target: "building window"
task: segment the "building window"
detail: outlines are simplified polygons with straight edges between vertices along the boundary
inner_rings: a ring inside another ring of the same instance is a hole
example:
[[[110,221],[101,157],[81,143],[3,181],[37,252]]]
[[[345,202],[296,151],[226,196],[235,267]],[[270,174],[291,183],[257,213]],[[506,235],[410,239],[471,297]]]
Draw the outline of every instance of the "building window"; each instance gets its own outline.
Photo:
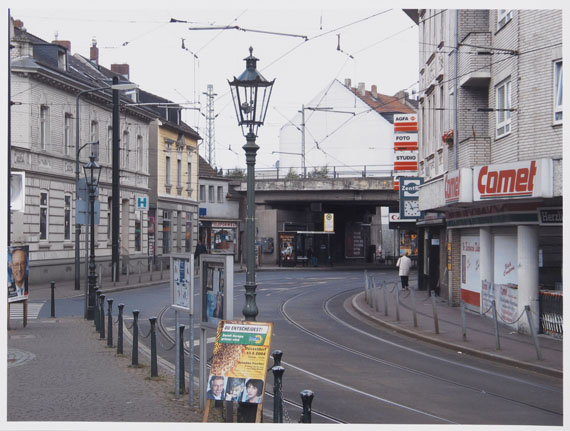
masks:
[[[144,161],[143,156],[144,156],[143,147],[143,139],[141,135],[138,135],[137,138],[137,170],[140,171],[144,171],[144,169],[143,165]]]
[[[165,163],[165,184],[168,186],[172,185],[171,184],[171,160],[170,156],[166,156]]]
[[[107,200],[107,240],[108,242],[112,240],[111,236],[112,228],[112,197],[108,197]]]
[[[39,228],[40,232],[40,240],[48,240],[48,229],[49,225],[48,212],[48,192],[41,192],[40,195],[40,224]]]
[[[49,108],[43,104],[40,108],[40,149],[44,150],[47,148],[49,132]]]
[[[128,131],[124,131],[123,134],[122,144],[123,160],[123,167],[127,169],[129,168],[129,154],[130,148],[129,139],[129,135]]]
[[[72,115],[66,112],[64,119],[64,155],[70,155],[70,150],[73,144],[72,139],[73,124]]]
[[[218,186],[217,189],[217,202],[222,203],[223,201],[223,188],[222,186]]]
[[[107,163],[112,164],[112,160],[113,140],[113,133],[112,128],[110,125],[107,129]]]
[[[170,253],[170,249],[171,247],[170,243],[171,235],[171,226],[169,216],[169,212],[164,210],[163,215],[163,254],[167,254]]]
[[[496,88],[496,137],[498,138],[510,133],[511,113],[510,111],[511,107],[511,83],[510,78],[500,83]]]
[[[214,199],[214,186],[209,186],[208,191],[208,201],[211,202],[215,202]]]
[[[187,165],[187,188],[189,192],[192,191],[192,166],[191,162],[188,162]]]
[[[177,187],[181,188],[182,186],[182,161],[181,159],[177,159]]]
[[[64,198],[64,240],[68,241],[71,240],[71,195],[65,195]]]
[[[206,197],[205,194],[205,185],[200,185],[199,188],[199,199],[201,202],[205,202]]]
[[[512,18],[512,11],[510,10],[498,10],[498,15],[497,22],[498,20],[497,29],[499,29],[506,25]]]
[[[96,121],[92,121],[91,124],[91,133],[90,137],[91,149],[91,155],[95,156],[95,160],[99,161],[99,133],[98,122]]]
[[[140,252],[141,250],[142,227],[141,220],[141,211],[135,211],[135,251]]]
[[[554,64],[554,122],[561,125],[563,118],[563,61],[556,61]]]

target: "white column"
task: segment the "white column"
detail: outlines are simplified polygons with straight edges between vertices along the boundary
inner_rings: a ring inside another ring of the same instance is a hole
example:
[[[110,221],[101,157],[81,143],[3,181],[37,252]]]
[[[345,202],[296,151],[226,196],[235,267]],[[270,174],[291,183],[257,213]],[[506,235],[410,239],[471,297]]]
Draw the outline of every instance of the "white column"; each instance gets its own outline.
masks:
[[[480,279],[481,281],[485,280],[492,283],[494,282],[494,252],[493,239],[490,227],[482,227],[479,234],[480,246],[480,251],[479,255],[480,263]],[[481,309],[481,314],[487,310]],[[483,300],[481,298],[481,304],[483,304]],[[481,295],[483,293],[481,287]]]
[[[538,256],[538,226],[519,225],[517,229],[517,246],[518,266],[517,270],[518,288],[518,314],[524,312],[525,305],[529,305],[531,310],[531,314],[535,331],[539,326],[539,288],[538,283],[539,279]],[[524,317],[519,320],[518,328],[530,334],[528,326],[527,319]]]

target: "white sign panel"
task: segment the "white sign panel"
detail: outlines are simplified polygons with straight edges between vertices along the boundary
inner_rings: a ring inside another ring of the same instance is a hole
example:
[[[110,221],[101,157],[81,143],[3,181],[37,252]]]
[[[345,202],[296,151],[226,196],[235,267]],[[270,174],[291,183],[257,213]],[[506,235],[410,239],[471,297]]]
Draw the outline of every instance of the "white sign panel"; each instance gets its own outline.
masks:
[[[144,196],[139,196],[137,197],[136,198],[136,209],[139,210],[148,210],[149,202],[149,201],[148,197]]]
[[[193,258],[189,255],[171,255],[170,260],[171,277],[170,281],[171,293],[171,300],[172,308],[181,311],[193,314],[193,285],[194,281],[193,277],[194,269],[194,263]]]
[[[473,168],[473,201],[500,199],[529,198],[532,197],[553,197],[553,164],[551,159],[540,159],[502,164],[479,166]]]
[[[399,213],[389,213],[389,222],[391,223],[410,222],[414,223],[417,221],[414,219],[401,219]]]
[[[332,213],[325,213],[324,216],[324,232],[334,232],[334,214]]]
[[[472,177],[472,170],[469,168],[462,168],[449,173],[444,176],[445,196],[445,200],[446,204],[457,203],[472,202],[473,198]]]
[[[480,307],[481,299],[480,261],[480,242],[478,236],[466,236],[461,236],[461,297],[468,307],[479,311]]]
[[[418,128],[418,118],[417,114],[394,114],[394,132],[417,132]]]
[[[418,133],[395,133],[394,140],[394,150],[398,151],[413,150],[418,150]]]
[[[517,270],[517,237],[514,235],[494,235],[494,280],[495,284],[509,284],[518,285]]]
[[[394,170],[396,171],[405,170],[409,170],[414,171],[418,169],[418,151],[395,151],[394,156]]]

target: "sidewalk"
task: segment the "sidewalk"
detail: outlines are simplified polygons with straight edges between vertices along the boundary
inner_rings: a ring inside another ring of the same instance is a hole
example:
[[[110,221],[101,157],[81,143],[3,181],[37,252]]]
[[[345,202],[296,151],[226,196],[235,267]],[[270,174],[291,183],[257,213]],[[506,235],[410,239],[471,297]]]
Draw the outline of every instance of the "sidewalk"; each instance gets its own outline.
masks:
[[[463,354],[468,354],[560,378],[563,376],[563,340],[540,334],[538,338],[542,360],[537,359],[537,352],[531,336],[520,334],[505,325],[499,324],[499,337],[500,351],[496,347],[495,327],[493,319],[468,310],[465,314],[466,328],[466,340],[463,341],[461,313],[461,307],[450,306],[444,299],[436,296],[436,311],[438,318],[439,333],[436,335],[432,300],[427,291],[414,290],[416,307],[417,327],[414,328],[412,298],[410,291],[400,291],[399,322],[396,315],[396,299],[393,283],[387,283],[387,305],[388,315],[385,315],[384,294],[380,290],[373,307],[371,301],[366,303],[364,290],[352,297],[351,304],[354,310],[362,316],[399,333],[448,348]],[[411,278],[410,283],[411,287],[415,287],[417,283]]]

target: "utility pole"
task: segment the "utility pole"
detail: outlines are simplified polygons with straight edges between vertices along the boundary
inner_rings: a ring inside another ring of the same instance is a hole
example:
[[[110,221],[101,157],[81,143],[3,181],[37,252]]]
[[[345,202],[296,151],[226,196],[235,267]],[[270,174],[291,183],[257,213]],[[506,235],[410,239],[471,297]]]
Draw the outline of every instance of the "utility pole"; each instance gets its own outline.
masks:
[[[206,89],[209,91],[202,93],[207,96],[206,119],[206,143],[207,153],[206,157],[209,164],[213,167],[215,164],[215,125],[214,121],[217,116],[218,115],[214,115],[214,98],[218,94],[213,92],[213,85],[209,84]]]
[[[301,112],[302,114],[302,125],[301,123],[302,131],[302,146],[301,150],[302,158],[302,174],[303,178],[306,178],[306,172],[305,151],[305,106],[303,103]]]
[[[120,135],[120,99],[120,92],[116,89],[112,89],[112,96],[113,107],[112,114],[112,277],[114,281],[119,281],[119,234],[120,212],[120,143],[119,139]],[[119,77],[114,76],[112,81],[114,86],[119,84]]]

